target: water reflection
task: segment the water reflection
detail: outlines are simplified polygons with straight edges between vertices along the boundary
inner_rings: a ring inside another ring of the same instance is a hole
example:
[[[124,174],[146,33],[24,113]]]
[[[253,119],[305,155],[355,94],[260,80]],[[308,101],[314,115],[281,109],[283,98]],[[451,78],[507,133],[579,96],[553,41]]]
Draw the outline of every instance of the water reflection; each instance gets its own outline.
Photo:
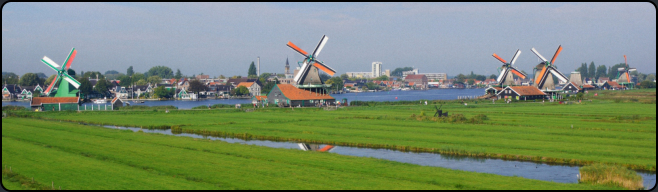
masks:
[[[251,145],[265,146],[275,148],[298,149],[305,150],[322,151],[344,155],[364,157],[369,157],[419,165],[441,167],[452,169],[509,176],[517,176],[532,179],[557,182],[562,183],[578,183],[579,166],[561,165],[551,165],[542,163],[472,157],[463,156],[445,155],[430,153],[425,153],[405,152],[387,149],[377,149],[327,145],[319,144],[296,143],[290,142],[280,142],[264,140],[246,140],[234,138],[227,138],[197,135],[196,134],[184,133],[173,134],[171,130],[145,129],[125,127],[109,126],[103,126],[107,128],[120,129],[126,129],[134,131],[142,130],[144,132],[207,139],[224,141],[230,143],[237,143]],[[656,174],[647,172],[636,172],[642,176],[645,189],[651,189],[656,183]]]

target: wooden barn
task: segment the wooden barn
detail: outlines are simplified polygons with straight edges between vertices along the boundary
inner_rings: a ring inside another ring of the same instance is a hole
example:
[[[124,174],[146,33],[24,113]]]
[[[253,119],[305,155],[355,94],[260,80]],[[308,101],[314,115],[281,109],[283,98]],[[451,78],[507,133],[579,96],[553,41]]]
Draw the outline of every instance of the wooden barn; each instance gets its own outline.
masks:
[[[309,91],[310,90],[301,89],[289,84],[276,84],[268,94],[267,97],[267,102],[276,105],[286,107],[291,106],[295,107],[299,106],[304,107],[311,107],[316,106],[317,103],[321,103],[328,102],[334,104],[336,99],[328,94]]]
[[[52,111],[73,110],[78,110],[79,104],[79,97],[33,97],[30,105],[32,110],[45,111]]]
[[[616,82],[612,81],[606,81],[601,87],[601,89],[610,90],[618,90],[623,89],[626,87],[621,85]]]
[[[536,87],[532,86],[509,86],[499,91],[498,96],[499,99],[505,99],[510,98],[518,100],[523,100],[542,99],[546,97],[546,94],[540,90]]]

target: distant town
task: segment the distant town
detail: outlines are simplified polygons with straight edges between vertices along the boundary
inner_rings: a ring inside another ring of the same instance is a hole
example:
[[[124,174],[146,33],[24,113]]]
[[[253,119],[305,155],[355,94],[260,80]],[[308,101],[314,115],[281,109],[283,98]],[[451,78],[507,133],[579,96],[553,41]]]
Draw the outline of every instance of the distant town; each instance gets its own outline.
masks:
[[[282,72],[261,72],[254,62],[245,66],[249,75],[245,77],[239,75],[212,77],[206,74],[183,75],[179,68],[175,71],[165,66],[156,66],[143,73],[135,72],[131,66],[123,73],[113,70],[102,73],[98,71],[81,71],[77,72],[73,69],[68,69],[68,74],[76,78],[81,84],[79,90],[84,100],[89,101],[96,99],[111,98],[118,97],[122,99],[209,99],[232,98],[250,98],[267,95],[276,84],[289,84],[297,86],[293,78],[299,71],[299,66],[291,70],[291,63],[287,60],[281,64]],[[383,69],[383,62],[371,62],[372,71],[366,72],[348,72],[332,77],[324,73],[320,74],[320,78],[328,87],[329,92],[335,94],[351,92],[404,91],[408,90],[486,88],[497,84],[497,75],[493,74],[489,76],[471,73],[455,75],[451,77],[444,73],[422,73],[419,68],[405,67],[391,69]],[[3,100],[28,100],[33,97],[39,97],[44,96],[44,91],[51,83],[56,75],[47,76],[43,73],[27,73],[19,76],[11,72],[2,72]],[[627,87],[617,83],[619,75],[615,69],[625,64],[621,63],[608,67],[604,65],[595,66],[593,62],[589,66],[585,63],[575,71],[570,73],[572,81],[578,86],[594,89],[623,89]],[[655,87],[655,73],[645,74],[634,70],[629,74],[633,87]],[[533,79],[513,76],[513,85],[533,86]],[[553,80],[557,88],[562,88],[569,82],[560,82],[555,77]],[[533,70],[533,75],[539,72]]]

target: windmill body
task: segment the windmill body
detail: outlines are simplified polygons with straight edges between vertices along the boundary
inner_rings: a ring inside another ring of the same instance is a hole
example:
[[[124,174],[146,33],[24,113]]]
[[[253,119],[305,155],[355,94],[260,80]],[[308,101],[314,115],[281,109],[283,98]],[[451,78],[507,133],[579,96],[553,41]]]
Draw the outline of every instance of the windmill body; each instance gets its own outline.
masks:
[[[514,64],[521,52],[522,51],[518,50],[517,51],[510,62],[509,63],[494,53],[492,56],[504,64],[500,67],[501,71],[501,72],[497,79],[498,85],[499,86],[509,86],[514,85],[513,73],[514,74],[515,74],[523,79],[525,79],[527,75],[521,71],[520,71],[513,67]]]
[[[553,82],[553,76],[557,77],[561,82],[568,82],[569,80],[567,77],[557,70],[557,68],[554,64],[555,61],[562,49],[560,44],[558,48],[551,61],[546,60],[541,54],[532,47],[531,50],[537,57],[544,61],[536,66],[535,70],[539,71],[539,73],[535,73],[534,86],[541,90],[555,90],[555,86]]]
[[[571,74],[569,78],[569,82],[571,82],[577,85],[578,86],[582,86],[583,84],[581,74],[578,72],[571,72]]]

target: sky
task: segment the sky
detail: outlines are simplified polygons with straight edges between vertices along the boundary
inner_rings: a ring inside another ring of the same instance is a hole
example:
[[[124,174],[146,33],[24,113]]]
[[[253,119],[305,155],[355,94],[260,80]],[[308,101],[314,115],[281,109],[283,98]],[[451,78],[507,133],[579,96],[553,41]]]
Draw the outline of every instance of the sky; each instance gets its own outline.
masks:
[[[417,67],[420,73],[445,73],[449,76],[474,73],[488,75],[497,74],[501,63],[491,55],[495,53],[509,62],[518,48],[522,52],[514,66],[530,74],[540,61],[529,49],[534,48],[549,61],[560,44],[563,49],[554,64],[564,75],[572,72],[583,63],[609,66],[624,62],[624,54],[628,58],[627,63],[642,73],[656,73],[656,6],[645,2],[621,3],[608,2],[556,3],[360,3],[174,3],[91,3],[9,2],[2,6],[2,71],[21,75],[29,72],[50,75],[56,72],[39,61],[46,55],[61,66],[72,47],[76,47],[77,53],[71,68],[78,72],[115,70],[125,74],[128,66],[133,66],[135,71],[143,73],[158,65],[180,70],[184,75],[201,74],[220,76],[247,75],[249,65],[260,57],[260,72],[284,73],[285,61],[289,59],[292,70],[304,57],[286,46],[288,40],[310,53],[325,34],[329,39],[317,58],[337,71],[336,76],[348,72],[370,72],[372,62],[382,62],[382,70],[403,67]]]

